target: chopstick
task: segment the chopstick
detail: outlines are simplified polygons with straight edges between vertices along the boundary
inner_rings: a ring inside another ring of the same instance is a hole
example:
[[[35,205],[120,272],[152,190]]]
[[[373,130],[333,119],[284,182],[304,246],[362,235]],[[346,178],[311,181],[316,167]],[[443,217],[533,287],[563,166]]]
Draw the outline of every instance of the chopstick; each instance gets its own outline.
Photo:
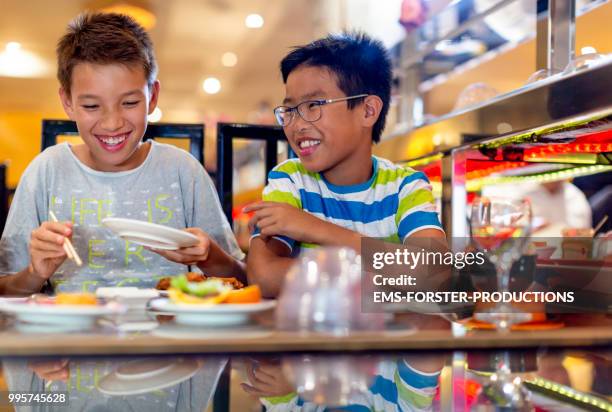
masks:
[[[593,231],[593,235],[594,235],[601,229],[608,219],[608,215],[605,215],[596,226]]]
[[[69,259],[73,260],[76,264],[78,266],[82,266],[82,261],[68,238],[66,238],[64,242],[63,247]],[[51,211],[49,211],[49,216],[52,222],[58,222],[58,220],[54,213]]]

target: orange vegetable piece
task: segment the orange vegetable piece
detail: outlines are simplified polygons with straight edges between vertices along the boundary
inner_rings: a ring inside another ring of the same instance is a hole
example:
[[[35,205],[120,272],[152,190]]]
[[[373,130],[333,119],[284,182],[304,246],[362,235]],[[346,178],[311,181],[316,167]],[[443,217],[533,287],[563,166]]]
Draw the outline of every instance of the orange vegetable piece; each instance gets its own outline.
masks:
[[[55,299],[55,304],[76,305],[97,305],[98,303],[96,296],[92,294],[86,293],[58,293]]]
[[[251,285],[253,286],[248,286],[242,289],[233,290],[229,292],[224,302],[229,304],[252,303],[256,303],[260,302],[262,298],[260,289],[258,285]]]

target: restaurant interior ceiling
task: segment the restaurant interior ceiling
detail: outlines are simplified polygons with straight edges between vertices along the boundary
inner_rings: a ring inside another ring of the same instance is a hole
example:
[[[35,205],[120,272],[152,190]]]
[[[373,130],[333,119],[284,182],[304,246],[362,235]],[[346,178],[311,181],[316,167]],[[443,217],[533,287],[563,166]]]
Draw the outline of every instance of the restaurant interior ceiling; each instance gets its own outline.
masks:
[[[283,89],[277,64],[291,47],[306,43],[325,30],[325,22],[318,18],[319,0],[173,0],[129,1],[151,13],[157,22],[150,30],[153,39],[160,68],[159,76],[162,86],[160,105],[164,113],[162,121],[205,122],[207,116],[223,116],[230,120],[246,121],[249,112],[255,110],[260,102],[265,101],[272,105],[281,100]],[[111,1],[62,0],[58,2],[43,0],[3,0],[0,16],[0,49],[10,42],[19,42],[22,48],[41,57],[46,66],[43,76],[31,78],[0,77],[0,111],[15,111],[62,114],[57,95],[58,86],[55,76],[55,45],[70,20],[87,9],[98,9],[121,2]],[[221,91],[215,95],[206,94],[201,86],[206,77],[217,77],[221,83]],[[262,16],[265,23],[260,29],[246,28],[245,19],[252,12]],[[234,67],[224,67],[221,56],[231,51],[238,57]]]
[[[429,115],[440,116],[452,111],[458,97],[467,85],[484,82],[499,94],[510,92],[526,85],[530,76],[538,69],[536,62],[536,41],[534,36],[529,36],[527,40],[520,42],[489,58],[484,58],[476,64],[472,62],[455,68],[452,73],[441,82],[428,89],[425,93],[425,106]],[[597,6],[576,18],[575,35],[575,55],[578,56],[584,52],[585,48],[593,49],[604,55],[612,52],[612,30],[609,23],[612,19],[612,2],[608,1],[596,2]]]
[[[278,67],[279,62],[292,46],[303,44],[327,32],[344,26],[351,7],[358,5],[364,11],[371,0],[91,0],[64,0],[52,3],[45,0],[3,0],[0,18],[0,50],[10,41],[18,41],[23,48],[40,56],[48,65],[45,76],[31,78],[0,77],[0,112],[31,112],[53,117],[64,116],[57,98],[57,82],[55,78],[55,44],[70,20],[84,10],[126,3],[139,6],[152,13],[157,21],[151,31],[159,61],[162,90],[160,105],[164,112],[162,122],[209,122],[213,120],[247,122],[262,102],[268,103],[267,112],[283,98],[283,89]],[[525,85],[527,79],[535,70],[535,40],[523,43],[482,64],[449,76],[444,82],[428,90],[424,97],[427,113],[437,116],[451,111],[461,90],[468,84],[485,81],[501,94]],[[577,51],[587,44],[604,53],[612,52],[612,36],[604,35],[612,18],[612,7],[609,3],[578,19],[576,33]],[[204,92],[201,85],[206,77],[217,77],[221,83],[221,91],[213,96]],[[261,29],[246,28],[244,19],[250,12],[262,15],[265,23]],[[223,67],[222,56],[228,52],[236,53],[238,63],[232,67]],[[389,8],[396,8],[397,1],[389,0]],[[338,18],[344,6],[345,19]]]

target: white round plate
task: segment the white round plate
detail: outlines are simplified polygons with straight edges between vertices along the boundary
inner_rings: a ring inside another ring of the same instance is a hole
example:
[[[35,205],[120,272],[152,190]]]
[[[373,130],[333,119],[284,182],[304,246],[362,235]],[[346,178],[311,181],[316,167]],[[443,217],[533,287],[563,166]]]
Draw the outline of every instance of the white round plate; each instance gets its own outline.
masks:
[[[104,305],[91,306],[87,305],[64,305],[42,304],[18,302],[0,302],[0,311],[14,315],[18,321],[35,324],[56,325],[64,327],[68,325],[75,329],[93,326],[96,320],[100,317],[105,316],[118,315],[126,312],[127,308],[123,305],[115,303],[111,303]]]
[[[226,326],[239,325],[248,323],[250,315],[271,309],[276,306],[276,300],[266,300],[258,303],[205,305],[175,304],[165,298],[151,300],[149,306],[152,310],[174,315],[177,323],[192,325],[221,326]]]
[[[101,379],[98,383],[98,390],[102,393],[114,396],[134,395],[146,393],[171,387],[191,378],[197,373],[201,366],[199,361],[194,362],[193,359],[187,360],[183,358],[173,359],[146,358],[123,363],[112,372]]]
[[[0,303],[5,302],[13,302],[11,303],[20,302],[26,302],[28,299],[28,297],[0,297]]]
[[[122,218],[106,218],[102,220],[102,224],[114,232],[120,237],[131,242],[145,246],[159,249],[174,250],[184,247],[195,246],[198,242],[198,238],[194,235],[188,232],[174,228],[157,224],[137,220]]]

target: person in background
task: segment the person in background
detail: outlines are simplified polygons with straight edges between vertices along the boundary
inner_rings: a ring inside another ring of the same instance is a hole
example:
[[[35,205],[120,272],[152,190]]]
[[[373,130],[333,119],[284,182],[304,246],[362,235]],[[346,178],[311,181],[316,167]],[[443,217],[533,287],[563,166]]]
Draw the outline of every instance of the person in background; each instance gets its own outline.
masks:
[[[72,146],[65,142],[49,148],[34,159],[21,177],[0,243],[0,294],[25,295],[39,292],[49,280],[56,291],[92,291],[101,286],[129,286],[154,287],[158,278],[186,272],[190,264],[210,274],[244,277],[243,257],[222,211],[212,181],[198,161],[185,151],[166,144],[142,141],[147,125],[147,117],[156,107],[160,91],[153,45],[146,31],[127,15],[94,13],[82,15],[72,22],[57,46],[60,99],[66,113],[76,124],[84,144]],[[109,216],[137,219],[186,230],[198,238],[198,245],[171,251],[152,250],[120,239],[103,226],[101,220]],[[68,260],[62,245],[69,239],[85,262],[80,268]],[[50,211],[59,217],[60,222],[49,222]]]
[[[286,273],[301,248],[318,246],[344,246],[360,251],[362,235],[400,243],[411,237],[426,237],[444,239],[445,235],[436,212],[430,183],[424,174],[372,155],[372,143],[380,140],[389,106],[391,83],[391,64],[382,43],[361,33],[345,33],[340,35],[331,35],[295,49],[284,58],[280,65],[286,93],[283,105],[276,108],[274,113],[298,159],[290,159],[276,166],[268,175],[268,183],[263,192],[263,201],[244,208],[248,212],[254,212],[251,224],[255,231],[250,246],[247,271],[250,282],[259,284],[265,297],[273,297],[278,294]]]
[[[572,183],[582,191],[588,199],[592,212],[592,216],[593,226],[597,225],[604,219],[606,220],[597,234],[603,234],[612,230],[612,172],[604,172],[591,175],[574,178]]]
[[[534,227],[535,231],[533,235],[537,237],[562,237],[562,228],[592,228],[591,208],[583,192],[570,182],[565,180],[552,182],[523,184],[518,185],[508,184],[491,185],[483,187],[482,196],[497,197],[528,198],[531,203]]]
[[[533,216],[542,217],[545,221],[545,227],[537,235],[542,237],[544,232],[550,233],[550,236],[561,236],[561,231],[563,227],[581,228],[592,228],[592,213],[588,202],[583,192],[570,182],[563,180],[562,181],[548,182],[540,184],[538,188],[527,191],[524,195],[531,200]]]

